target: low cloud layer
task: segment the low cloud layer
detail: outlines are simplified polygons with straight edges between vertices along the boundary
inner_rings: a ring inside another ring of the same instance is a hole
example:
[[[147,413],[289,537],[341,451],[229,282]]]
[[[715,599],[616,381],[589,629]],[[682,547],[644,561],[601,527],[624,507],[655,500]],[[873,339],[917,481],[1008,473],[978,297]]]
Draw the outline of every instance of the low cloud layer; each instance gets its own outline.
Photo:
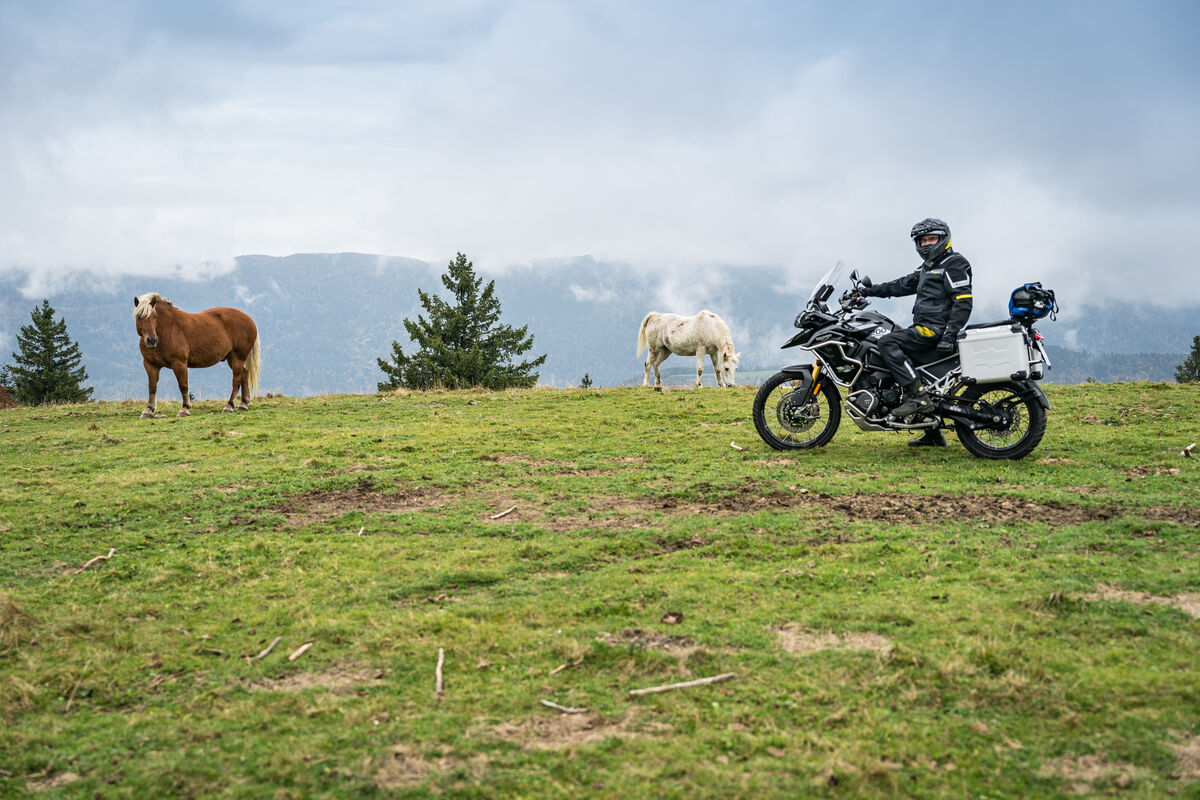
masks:
[[[886,280],[915,266],[907,228],[926,215],[950,220],[957,247],[976,264],[977,291],[1005,296],[1016,282],[1041,279],[1075,301],[1137,298],[1171,305],[1200,303],[1199,156],[1193,142],[1200,122],[1200,57],[1189,39],[1200,19],[1195,3],[907,4],[759,3],[740,4],[491,2],[329,3],[217,2],[203,10],[130,1],[97,6],[81,2],[0,3],[0,267],[26,271],[34,294],[68,271],[150,274],[227,269],[237,254],[356,251],[444,261],[461,249],[487,269],[581,254],[664,272],[672,294],[684,294],[696,271],[717,275],[766,266],[785,266],[802,286],[839,258]]]

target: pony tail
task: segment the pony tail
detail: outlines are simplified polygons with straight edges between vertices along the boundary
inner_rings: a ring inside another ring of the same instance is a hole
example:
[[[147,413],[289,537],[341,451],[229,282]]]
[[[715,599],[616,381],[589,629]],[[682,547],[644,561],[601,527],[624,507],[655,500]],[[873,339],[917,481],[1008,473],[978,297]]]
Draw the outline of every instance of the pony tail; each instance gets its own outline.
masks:
[[[644,318],[641,324],[639,331],[637,343],[637,349],[635,353],[635,357],[640,357],[641,352],[647,346],[646,333],[646,328],[650,318],[657,312],[649,312]]]
[[[246,378],[246,383],[249,397],[253,397],[258,394],[260,379],[261,357],[261,338],[256,336],[253,346],[245,364]]]

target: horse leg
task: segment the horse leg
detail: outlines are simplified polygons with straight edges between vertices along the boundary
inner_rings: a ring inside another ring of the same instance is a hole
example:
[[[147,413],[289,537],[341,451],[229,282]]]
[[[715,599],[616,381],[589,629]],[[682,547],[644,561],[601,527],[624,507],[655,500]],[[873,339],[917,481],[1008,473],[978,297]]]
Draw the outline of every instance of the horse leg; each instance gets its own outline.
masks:
[[[660,365],[669,356],[669,352],[664,348],[659,350],[654,351],[653,369],[655,377],[655,388],[661,390],[662,386],[660,371]]]
[[[696,356],[696,361],[697,365],[696,370],[696,388],[700,388],[702,384],[703,362],[705,354],[704,350],[698,350]]]
[[[642,386],[646,388],[649,384],[649,379],[654,351],[652,347],[648,348],[647,355],[644,364],[644,377]]]
[[[718,354],[709,354],[713,365],[716,383],[718,387],[724,387],[727,385],[724,381],[721,368],[718,362]]]
[[[143,418],[150,418],[154,416],[157,408],[157,388],[159,377],[160,367],[154,366],[144,361],[144,367],[147,373],[148,379],[148,398],[147,405],[139,417]]]
[[[191,406],[189,394],[187,364],[185,362],[172,367],[172,369],[176,377],[182,398],[182,407],[177,416],[183,417],[190,416],[190,410]]]
[[[235,409],[234,403],[240,386],[242,394],[242,403],[239,410],[248,410],[245,384],[247,379],[244,360],[238,359],[231,353],[227,360],[232,372],[232,392],[222,413],[233,413]]]

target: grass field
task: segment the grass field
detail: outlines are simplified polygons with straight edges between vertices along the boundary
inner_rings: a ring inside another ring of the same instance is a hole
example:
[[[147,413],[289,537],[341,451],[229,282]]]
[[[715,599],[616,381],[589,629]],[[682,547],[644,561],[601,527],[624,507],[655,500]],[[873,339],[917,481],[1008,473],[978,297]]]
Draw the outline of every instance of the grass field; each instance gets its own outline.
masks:
[[[780,454],[758,440],[749,417],[753,387],[658,393],[640,388],[266,398],[239,415],[219,415],[220,401],[200,404],[190,418],[139,419],[140,402],[0,410],[0,797],[553,797],[660,798],[1200,796],[1200,462],[1179,452],[1200,437],[1200,387],[1159,384],[1046,386],[1053,408],[1044,442],[1023,462],[981,462],[961,448],[911,450],[900,435],[860,433],[847,423],[826,449]],[[630,690],[733,673],[722,682],[632,697]],[[444,693],[434,693],[439,651]]]

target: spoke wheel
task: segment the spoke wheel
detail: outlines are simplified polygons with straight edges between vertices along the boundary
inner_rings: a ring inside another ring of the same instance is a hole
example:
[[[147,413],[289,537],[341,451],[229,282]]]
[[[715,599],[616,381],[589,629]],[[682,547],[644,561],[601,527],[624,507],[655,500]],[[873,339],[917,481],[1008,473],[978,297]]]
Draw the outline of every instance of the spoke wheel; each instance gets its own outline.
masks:
[[[767,444],[776,449],[805,449],[823,446],[832,439],[840,423],[841,403],[837,390],[832,381],[821,379],[818,393],[806,402],[798,397],[801,381],[788,373],[778,373],[765,381],[756,394],[753,407],[753,420],[758,433]]]
[[[1013,383],[977,384],[968,387],[959,397],[979,407],[985,404],[1007,415],[1009,423],[1002,429],[973,429],[960,422],[955,423],[956,434],[965,448],[974,455],[990,459],[1019,459],[1027,455],[1040,443],[1045,431],[1046,413],[1035,397],[1022,397],[1023,389]]]

